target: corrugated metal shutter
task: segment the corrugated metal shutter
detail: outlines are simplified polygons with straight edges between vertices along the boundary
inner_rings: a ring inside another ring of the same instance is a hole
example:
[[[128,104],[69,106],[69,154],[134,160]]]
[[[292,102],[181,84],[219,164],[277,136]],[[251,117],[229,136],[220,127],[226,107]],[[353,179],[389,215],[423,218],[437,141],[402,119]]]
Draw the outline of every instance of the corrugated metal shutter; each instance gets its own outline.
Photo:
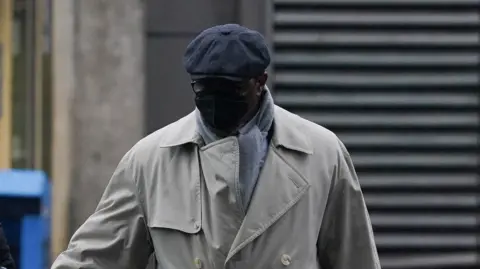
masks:
[[[362,184],[374,227],[383,269],[446,268],[457,269],[480,268],[478,253],[479,225],[479,116],[480,0],[274,0],[274,91],[277,104],[289,110],[325,126],[337,133],[350,150]]]

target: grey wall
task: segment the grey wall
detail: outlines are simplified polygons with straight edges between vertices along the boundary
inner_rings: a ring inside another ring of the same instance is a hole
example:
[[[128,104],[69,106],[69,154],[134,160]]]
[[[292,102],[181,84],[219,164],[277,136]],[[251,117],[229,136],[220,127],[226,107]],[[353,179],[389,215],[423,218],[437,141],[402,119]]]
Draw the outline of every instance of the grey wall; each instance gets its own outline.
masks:
[[[142,0],[103,0],[75,1],[57,0],[55,4],[54,49],[55,98],[54,121],[54,172],[55,192],[58,196],[63,192],[69,192],[69,220],[70,234],[77,229],[94,210],[114,170],[121,158],[144,134],[144,35],[144,8]],[[61,199],[57,196],[53,198],[59,203],[68,202]],[[71,177],[71,186],[56,182],[67,182]],[[65,209],[58,209],[59,214]]]
[[[240,23],[264,33],[268,33],[265,27],[265,6],[267,1],[245,0],[147,0],[146,46],[146,72],[147,76],[146,109],[146,131],[149,133],[178,119],[193,110],[194,106],[188,77],[182,66],[182,57],[185,49],[189,42],[202,30],[217,24],[230,23]]]

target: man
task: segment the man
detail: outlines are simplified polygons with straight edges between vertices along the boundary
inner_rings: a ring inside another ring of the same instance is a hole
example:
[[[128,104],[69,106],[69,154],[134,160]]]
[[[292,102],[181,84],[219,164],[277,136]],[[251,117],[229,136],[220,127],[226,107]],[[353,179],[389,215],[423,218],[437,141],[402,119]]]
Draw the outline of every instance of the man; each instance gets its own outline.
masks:
[[[12,257],[10,251],[1,223],[0,224],[0,269],[15,269],[15,265]]]
[[[206,29],[188,45],[184,58],[185,69],[190,75],[197,109],[189,115],[141,140],[124,156],[114,174],[95,212],[75,233],[67,250],[58,257],[52,268],[57,269],[90,268],[145,268],[149,255],[154,252],[159,269],[191,268],[219,268],[246,269],[279,268],[366,269],[380,268],[370,222],[364,200],[349,154],[337,137],[326,129],[275,106],[270,93],[265,85],[270,57],[264,38],[257,32],[237,25],[229,24]]]

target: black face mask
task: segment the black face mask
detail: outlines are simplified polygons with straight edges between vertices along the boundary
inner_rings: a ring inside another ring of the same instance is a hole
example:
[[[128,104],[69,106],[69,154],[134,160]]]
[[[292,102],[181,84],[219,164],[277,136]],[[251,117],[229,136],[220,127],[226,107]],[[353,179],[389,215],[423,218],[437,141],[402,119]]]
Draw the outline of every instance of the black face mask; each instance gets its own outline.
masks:
[[[249,105],[245,97],[236,95],[220,96],[210,93],[204,93],[202,94],[198,94],[195,99],[196,106],[201,113],[203,120],[209,125],[216,130],[225,132],[229,132],[237,127],[242,119],[247,113],[249,109]]]

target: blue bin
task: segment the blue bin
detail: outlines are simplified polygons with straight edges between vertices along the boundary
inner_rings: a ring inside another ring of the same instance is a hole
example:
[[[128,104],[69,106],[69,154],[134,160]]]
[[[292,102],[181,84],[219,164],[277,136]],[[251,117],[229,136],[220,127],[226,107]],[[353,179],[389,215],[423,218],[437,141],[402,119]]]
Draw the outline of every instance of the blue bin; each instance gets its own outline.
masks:
[[[45,173],[41,171],[13,170],[0,171],[0,221],[3,227],[13,255],[19,269],[40,269],[49,268],[50,215],[51,186]]]

